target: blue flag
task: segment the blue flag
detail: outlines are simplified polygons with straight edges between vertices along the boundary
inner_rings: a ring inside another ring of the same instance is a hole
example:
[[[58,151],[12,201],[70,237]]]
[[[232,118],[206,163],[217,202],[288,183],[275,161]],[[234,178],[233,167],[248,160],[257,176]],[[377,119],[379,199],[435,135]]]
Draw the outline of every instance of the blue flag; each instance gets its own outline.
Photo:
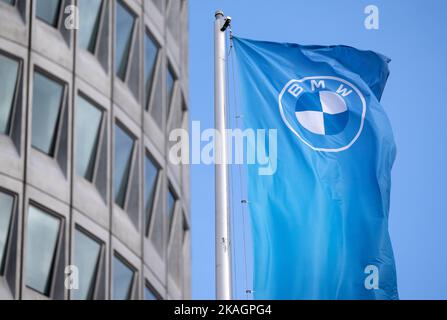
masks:
[[[388,228],[391,176],[396,150],[391,126],[383,108],[379,102],[389,74],[389,59],[372,51],[362,51],[348,46],[307,46],[249,40],[235,37],[234,41],[237,75],[236,88],[243,110],[244,127],[255,129],[277,129],[277,169],[274,175],[260,175],[257,165],[248,166],[248,195],[254,247],[254,287],[256,299],[398,299],[394,258]]]

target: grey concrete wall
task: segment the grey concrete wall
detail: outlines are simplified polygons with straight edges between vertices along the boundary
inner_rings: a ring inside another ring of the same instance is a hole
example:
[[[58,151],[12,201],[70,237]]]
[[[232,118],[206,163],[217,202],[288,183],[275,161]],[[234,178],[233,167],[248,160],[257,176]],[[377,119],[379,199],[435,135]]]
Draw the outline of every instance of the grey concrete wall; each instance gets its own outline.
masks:
[[[101,284],[94,296],[99,299],[109,299],[113,291],[112,277],[113,269],[112,261],[115,254],[126,260],[136,272],[133,299],[144,299],[144,286],[149,285],[163,299],[190,299],[190,206],[188,166],[173,166],[167,162],[169,122],[176,115],[168,114],[166,94],[162,95],[163,112],[162,123],[158,123],[147,108],[144,81],[144,36],[147,31],[155,38],[161,48],[155,73],[161,77],[162,91],[166,89],[166,65],[170,64],[176,76],[172,105],[180,104],[182,108],[169,108],[181,113],[181,125],[188,130],[188,80],[187,37],[188,6],[186,0],[122,0],[137,17],[127,76],[124,82],[114,75],[115,0],[107,1],[102,10],[97,49],[94,55],[76,46],[76,31],[64,29],[63,23],[65,16],[61,10],[58,28],[54,28],[35,17],[35,0],[17,0],[14,8],[0,1],[0,52],[9,53],[21,61],[20,79],[14,108],[13,129],[9,135],[0,135],[0,189],[15,194],[17,204],[9,234],[6,271],[0,277],[0,299],[70,299],[69,291],[64,288],[64,267],[73,261],[74,228],[81,228],[103,243],[103,249],[98,279]],[[25,263],[24,259],[28,206],[34,204],[59,217],[63,223],[59,239],[50,297],[46,297],[26,286],[22,275]],[[65,95],[58,132],[56,153],[53,158],[31,147],[33,72],[37,68],[53,76],[65,84]],[[104,112],[105,117],[103,122],[94,184],[78,176],[74,171],[74,115],[76,96],[80,93],[95,102]],[[114,164],[114,125],[117,121],[136,138],[125,209],[115,205],[113,194]],[[162,220],[164,243],[161,255],[151,240],[156,218],[152,218],[148,236],[145,231],[144,178],[144,155],[150,154],[161,167],[160,179],[157,186],[156,197],[161,199],[154,213]],[[178,197],[171,233],[168,229],[166,198],[169,185]],[[181,275],[175,274],[172,264],[178,258],[181,263]],[[76,0],[64,0],[64,5],[76,4]]]

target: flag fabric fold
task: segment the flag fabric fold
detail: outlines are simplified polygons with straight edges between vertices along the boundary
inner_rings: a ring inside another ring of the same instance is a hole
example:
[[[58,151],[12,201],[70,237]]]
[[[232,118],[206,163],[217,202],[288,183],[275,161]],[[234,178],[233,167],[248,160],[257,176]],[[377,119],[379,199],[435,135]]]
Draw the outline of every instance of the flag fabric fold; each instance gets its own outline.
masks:
[[[254,290],[256,299],[398,299],[395,265],[388,227],[391,179],[391,170],[397,153],[391,127],[380,101],[389,73],[389,59],[372,51],[363,51],[345,46],[307,46],[251,40],[233,37],[236,59],[236,90],[241,103],[245,128],[258,129],[277,129],[277,168],[273,176],[260,175],[257,165],[247,166],[248,194],[253,241],[254,265]]]

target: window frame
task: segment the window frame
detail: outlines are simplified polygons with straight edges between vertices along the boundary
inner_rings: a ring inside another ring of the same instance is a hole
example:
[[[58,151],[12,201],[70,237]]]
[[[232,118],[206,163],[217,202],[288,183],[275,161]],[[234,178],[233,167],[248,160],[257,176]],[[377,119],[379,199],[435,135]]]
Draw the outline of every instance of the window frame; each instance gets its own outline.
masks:
[[[76,46],[80,49],[98,58],[98,49],[100,41],[100,33],[104,25],[105,15],[106,10],[105,10],[107,7],[105,2],[110,0],[101,0],[101,3],[96,23],[97,23],[97,27],[95,39],[93,47],[93,52],[89,50],[89,48],[86,49],[79,46],[79,43],[78,38],[76,42]],[[78,29],[77,32],[79,32]]]
[[[176,100],[179,100],[179,106],[178,110],[175,110],[175,99],[172,101],[168,116],[167,125],[167,130],[169,130],[168,135],[169,135],[171,130],[178,129],[184,129],[184,127],[185,117],[188,111],[188,108],[184,94],[180,90],[179,94],[176,95]],[[174,112],[177,112],[176,111],[181,113],[178,119],[180,120],[178,124],[180,126],[176,127],[174,126],[177,125],[173,123],[174,119]],[[177,142],[168,142],[172,145],[176,143]],[[179,81],[178,79],[177,82]]]
[[[11,240],[12,235],[11,231],[14,224],[14,220],[18,209],[18,194],[14,192],[4,188],[0,186],[0,192],[9,196],[13,197],[13,202],[10,221],[7,232],[3,256],[0,256],[0,278],[5,277],[6,267],[9,259],[10,251],[10,247],[12,239]]]
[[[34,1],[35,5],[34,12],[34,17],[39,21],[50,27],[57,29],[59,29],[61,25],[63,18],[63,10],[62,10],[64,7],[64,0],[58,0],[59,2],[58,8],[57,11],[57,18],[54,25],[44,20],[38,16],[37,11],[37,1]]]
[[[144,51],[146,48],[146,36],[150,39],[157,48],[157,53],[154,62],[149,87],[146,83],[146,79],[144,79],[144,106],[145,104],[144,110],[150,113],[153,107],[154,94],[153,93],[155,89],[156,81],[154,81],[157,77],[162,76],[160,73],[160,66],[162,63],[162,47],[160,43],[154,35],[154,34],[146,24],[144,30]],[[144,62],[144,70],[146,66],[146,59],[145,54],[143,58]]]
[[[167,249],[166,258],[167,264],[168,290],[177,297],[181,297],[184,279],[183,272],[184,267],[183,264],[184,254],[183,231],[184,223],[183,210],[181,207],[181,199],[178,197],[175,203],[173,210],[172,222],[169,227],[169,233],[167,241]],[[171,273],[172,267],[171,253],[176,255],[179,264],[173,267],[178,268],[179,276],[177,280],[174,274]],[[177,236],[178,236],[178,250],[176,253],[174,245],[175,245],[174,240],[176,239],[176,235],[175,231],[180,232]],[[177,223],[180,230],[174,230]],[[174,186],[173,191],[175,192]]]
[[[115,117],[113,135],[114,133],[113,142],[113,182],[114,180],[113,187],[113,203],[123,210],[127,211],[129,196],[129,189],[131,184],[130,181],[135,164],[138,146],[138,137],[132,133],[130,129],[121,121]],[[129,166],[127,174],[127,178],[123,203],[123,206],[117,202],[115,192],[116,192],[115,188],[116,170],[115,172],[116,160],[116,156],[115,158],[116,152],[116,126],[120,127],[120,129],[124,132],[133,140],[133,144],[131,153],[129,161]]]
[[[190,218],[187,213],[186,208],[182,207],[182,227],[181,250],[181,275],[182,295],[184,296],[188,294],[186,287],[188,280],[185,280],[185,275],[188,275],[188,271],[190,270],[190,266],[184,263],[186,261],[190,261],[191,257],[191,223]]]
[[[91,180],[85,177],[78,174],[74,168],[74,173],[79,177],[94,185],[96,185],[99,162],[100,151],[99,149],[103,142],[104,136],[105,127],[107,126],[107,116],[106,114],[107,110],[102,106],[91,98],[81,90],[78,89],[76,97],[84,99],[86,101],[101,112],[101,119],[99,124],[97,137],[95,143],[95,153],[92,168]],[[73,131],[73,143],[74,151],[76,151],[75,147],[76,145],[76,137],[75,133],[76,127],[76,123],[75,121]],[[73,116],[76,122],[76,111],[77,103],[75,103],[75,108]],[[73,154],[74,166],[76,169],[76,154]]]
[[[111,300],[115,300],[114,298],[115,286],[114,287],[115,282],[114,275],[115,277],[115,272],[114,259],[118,259],[122,264],[128,268],[133,272],[133,275],[128,294],[129,295],[128,299],[122,300],[124,301],[128,301],[135,300],[136,291],[138,288],[138,275],[139,273],[137,268],[133,266],[131,262],[122,254],[118,251],[118,250],[114,249],[112,255],[112,259],[111,263],[112,267],[112,273],[111,277],[112,281],[111,286],[111,293],[110,298]]]
[[[52,299],[54,293],[57,273],[56,270],[58,266],[61,253],[64,248],[63,237],[65,232],[66,222],[66,217],[33,200],[29,199],[28,204],[26,208],[26,228],[23,230],[24,234],[24,248],[23,252],[24,258],[22,263],[24,264],[23,269],[23,287],[40,296]],[[30,207],[33,207],[54,218],[58,219],[60,223],[55,247],[51,264],[49,280],[47,291],[49,291],[44,293],[38,290],[29,286],[26,282],[26,266],[29,262],[26,259],[26,253],[28,249],[26,246],[27,236],[28,236],[27,231],[29,226],[28,221]]]
[[[166,98],[167,122],[169,122],[172,107],[175,97],[176,92],[177,94],[177,90],[179,78],[179,74],[172,63],[170,58],[167,58],[166,67]],[[169,72],[173,77],[173,81],[172,85],[171,92],[168,92],[167,81]]]
[[[183,208],[182,210],[182,245],[183,247],[187,246],[187,240],[189,239],[185,239],[189,236],[190,236],[191,228],[190,222],[187,214],[185,210]]]
[[[105,263],[106,243],[83,226],[75,221],[73,229],[73,246],[72,244],[73,256],[72,260],[74,263],[75,244],[76,246],[75,239],[75,235],[76,231],[83,233],[83,235],[98,243],[100,246],[100,250],[97,262],[95,268],[95,275],[94,279],[91,284],[93,287],[89,288],[89,294],[92,297],[85,300],[98,300],[99,287],[101,276],[101,266]],[[73,301],[72,291],[68,289],[69,293],[69,299]]]
[[[166,0],[165,13],[165,19],[166,29],[170,36],[174,42],[179,42],[181,34],[180,33],[181,27],[180,23],[179,23],[174,26],[178,29],[174,31],[171,27],[171,18],[181,17],[182,2],[179,0]],[[173,7],[173,4],[179,6],[176,8]],[[174,9],[178,9],[178,12],[174,11]]]
[[[146,290],[148,290],[153,294],[156,299],[157,300],[162,301],[160,300],[164,300],[157,290],[154,287],[147,278],[145,278],[143,292],[143,300],[148,301],[146,298]]]
[[[30,102],[32,106],[30,114],[31,127],[30,130],[31,135],[30,144],[31,148],[53,159],[57,157],[55,156],[58,154],[61,136],[62,119],[66,111],[68,113],[67,105],[67,101],[69,93],[68,86],[67,82],[55,76],[51,73],[42,68],[38,65],[34,65],[32,77],[33,77],[32,90],[32,98]],[[51,143],[50,152],[48,153],[34,146],[32,140],[32,128],[33,124],[34,100],[35,91],[34,90],[35,87],[34,78],[36,72],[49,79],[50,80],[55,82],[62,86],[62,92],[61,99],[59,103],[59,111],[56,122],[55,128],[53,134]]]
[[[9,59],[14,60],[18,63],[17,74],[16,82],[14,87],[14,91],[9,119],[8,118],[7,132],[3,135],[11,137],[13,131],[15,127],[14,119],[16,115],[17,109],[21,106],[17,106],[18,101],[19,97],[20,85],[22,83],[23,67],[23,59],[16,56],[7,51],[0,49],[0,55],[2,55]]]
[[[115,78],[126,84],[128,83],[129,77],[129,70],[131,63],[131,58],[133,54],[135,45],[136,38],[137,34],[137,30],[139,26],[139,17],[138,15],[125,0],[116,0],[114,3],[115,16],[113,30],[114,28],[114,46],[113,50],[114,54],[114,61],[113,70]],[[132,15],[134,19],[131,34],[129,40],[130,41],[128,53],[126,59],[126,63],[123,78],[119,74],[119,70],[116,69],[116,63],[117,55],[116,57],[117,39],[117,21],[116,17],[117,7],[119,4]]]
[[[163,172],[163,168],[152,154],[149,149],[145,146],[144,167],[144,178],[146,175],[146,158],[149,158],[152,163],[157,171],[152,192],[152,200],[150,208],[146,208],[147,204],[144,202],[144,236],[148,239],[152,231],[152,227],[154,219],[155,210],[155,206],[158,200],[161,195],[162,187]],[[143,195],[144,200],[146,193],[146,185],[144,182]],[[149,214],[150,219],[147,218]]]
[[[169,219],[167,229],[168,227],[168,241],[167,246],[169,247],[171,239],[171,231],[173,227],[174,223],[181,200],[180,194],[176,189],[173,184],[171,179],[168,179],[168,185],[166,195],[166,203],[168,203],[169,192],[173,195],[174,201],[172,209],[172,212],[169,212],[169,208],[167,206],[166,210],[166,214]]]

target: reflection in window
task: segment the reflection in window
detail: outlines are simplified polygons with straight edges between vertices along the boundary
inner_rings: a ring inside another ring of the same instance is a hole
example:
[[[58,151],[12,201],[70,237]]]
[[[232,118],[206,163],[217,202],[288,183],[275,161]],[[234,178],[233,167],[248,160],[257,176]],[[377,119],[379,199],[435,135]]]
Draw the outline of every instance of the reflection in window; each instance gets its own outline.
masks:
[[[102,111],[81,96],[78,96],[77,101],[75,115],[75,159],[76,171],[78,175],[83,177],[89,181],[93,181],[93,174],[95,166],[102,117],[103,115]]]
[[[94,53],[95,50],[97,37],[99,28],[101,11],[102,0],[78,0],[79,16],[79,24],[80,26],[78,34],[79,46],[84,49]]]
[[[64,87],[58,83],[38,72],[34,72],[33,102],[32,113],[32,146],[37,149],[49,155],[52,155],[54,150],[54,144],[58,123],[59,116],[61,109]]]
[[[101,244],[89,237],[79,230],[75,230],[75,237],[74,265],[79,269],[79,290],[72,290],[72,298],[76,300],[90,300],[94,298],[95,282],[97,277],[99,261],[102,247]]]
[[[120,1],[118,1],[116,7],[116,27],[115,31],[116,37],[116,44],[115,69],[116,73],[121,80],[125,80],[126,73],[132,41],[133,31],[135,23],[135,17],[127,7]]]
[[[156,183],[158,175],[158,168],[150,156],[146,154],[145,161],[145,191],[144,195],[146,219],[146,235],[149,231],[149,227],[151,219],[151,216],[156,188]]]
[[[6,247],[8,242],[9,232],[11,224],[12,216],[14,205],[14,197],[6,193],[0,192],[0,275],[4,274],[3,273],[3,269],[5,261],[6,253]]]
[[[135,142],[133,138],[122,129],[119,125],[115,125],[115,164],[114,168],[115,178],[114,182],[115,198],[115,202],[122,208],[124,208],[126,197],[126,193],[129,177],[130,170],[131,168],[132,156]]]
[[[40,19],[53,26],[56,27],[58,23],[61,1],[59,0],[37,0],[36,9],[36,16]]]
[[[146,285],[144,291],[144,299],[147,300],[158,300],[157,296],[153,291],[151,288]]]
[[[135,273],[131,268],[118,257],[114,255],[113,270],[113,300],[130,300],[132,296],[133,285]]]
[[[176,79],[172,70],[171,67],[168,67],[167,78],[167,94],[168,110],[169,110],[172,100],[172,98],[174,86]]]
[[[145,77],[146,99],[146,104],[148,105],[151,92],[152,85],[153,79],[153,75],[158,52],[158,47],[152,36],[146,32],[145,41]]]
[[[15,60],[0,54],[0,77],[1,81],[0,90],[0,134],[8,134],[10,129],[11,116],[13,107],[13,103],[17,84],[18,73],[19,69],[19,62]]]
[[[28,214],[26,238],[25,269],[25,282],[27,286],[45,295],[49,296],[51,284],[52,273],[54,269],[55,257],[61,221],[57,218],[30,205]]]

